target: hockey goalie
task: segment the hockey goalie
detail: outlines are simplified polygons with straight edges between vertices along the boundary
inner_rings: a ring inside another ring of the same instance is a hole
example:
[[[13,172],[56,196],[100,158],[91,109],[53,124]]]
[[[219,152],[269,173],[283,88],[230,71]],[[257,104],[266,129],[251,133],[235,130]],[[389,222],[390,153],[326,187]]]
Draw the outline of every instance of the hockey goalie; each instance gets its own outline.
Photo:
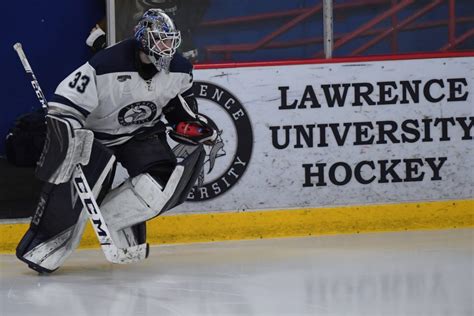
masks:
[[[100,52],[73,72],[60,83],[48,104],[46,141],[35,173],[45,184],[30,226],[17,247],[16,256],[37,272],[52,272],[58,269],[79,244],[88,215],[71,181],[75,166],[81,165],[88,183],[110,232],[112,241],[117,247],[125,249],[146,243],[146,222],[179,204],[184,202],[202,168],[205,154],[204,146],[213,144],[217,137],[217,127],[211,119],[199,113],[197,103],[192,93],[192,66],[189,61],[176,52],[181,42],[181,36],[174,23],[161,9],[150,9],[144,13],[134,30],[134,36]],[[178,163],[167,141],[167,135],[177,141],[192,145],[195,151]],[[128,171],[129,178],[116,188],[111,189],[117,161]]]

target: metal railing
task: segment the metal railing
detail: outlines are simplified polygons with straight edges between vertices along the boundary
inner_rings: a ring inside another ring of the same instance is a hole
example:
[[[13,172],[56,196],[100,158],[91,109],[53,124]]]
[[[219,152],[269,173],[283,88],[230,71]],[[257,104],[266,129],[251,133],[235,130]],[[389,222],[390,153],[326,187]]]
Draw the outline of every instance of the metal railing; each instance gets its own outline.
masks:
[[[403,11],[411,8],[415,0],[360,0],[347,3],[332,4],[332,0],[324,0],[330,4],[334,13],[355,9],[361,9],[367,6],[387,7],[385,11],[375,16],[370,20],[350,32],[339,34],[332,34],[332,16],[324,14],[322,21],[326,35],[321,37],[314,36],[290,41],[276,41],[277,37],[318,14],[322,14],[323,2],[307,8],[297,9],[284,12],[272,12],[256,15],[203,22],[200,27],[231,26],[237,26],[257,22],[262,22],[279,18],[292,18],[270,33],[256,41],[247,43],[212,45],[205,47],[205,60],[212,60],[213,55],[220,54],[226,60],[231,60],[234,53],[253,52],[262,49],[270,49],[296,47],[307,45],[325,44],[324,48],[312,56],[318,58],[330,58],[334,51],[338,51],[346,44],[362,37],[371,37],[344,56],[358,56],[365,53],[374,46],[384,40],[390,39],[390,53],[395,54],[399,53],[398,45],[400,32],[412,31],[442,27],[448,27],[448,37],[444,45],[438,51],[454,50],[469,39],[474,36],[474,27],[461,34],[456,36],[456,27],[462,24],[474,22],[474,16],[457,17],[455,13],[456,0],[434,0],[423,6],[419,6],[408,16],[399,21],[398,14]],[[447,19],[433,19],[424,22],[419,20],[434,9],[446,3],[448,4]],[[390,20],[390,27],[377,27],[381,22]],[[334,37],[328,41],[328,36]],[[331,19],[331,21],[324,21],[324,19]]]

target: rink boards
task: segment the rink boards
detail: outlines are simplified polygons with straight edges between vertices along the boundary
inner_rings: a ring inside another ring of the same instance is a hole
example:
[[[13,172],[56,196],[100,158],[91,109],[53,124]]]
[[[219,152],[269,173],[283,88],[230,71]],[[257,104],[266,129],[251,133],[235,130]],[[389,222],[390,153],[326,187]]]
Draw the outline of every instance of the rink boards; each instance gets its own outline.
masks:
[[[166,215],[153,219],[147,223],[147,241],[151,244],[164,244],[202,242],[225,240],[236,240],[301,236],[312,236],[337,234],[394,231],[440,229],[474,227],[473,218],[474,201],[470,200],[460,200],[458,201],[446,201],[414,203],[337,207],[310,208],[302,209],[215,213]],[[29,224],[22,223],[0,225],[0,253],[13,253],[21,237],[27,229]],[[95,248],[99,247],[98,241],[90,225],[88,223],[79,248]]]
[[[212,148],[208,148],[204,171],[188,202],[148,223],[148,235],[151,243],[164,243],[274,237],[391,230],[473,227],[473,169],[474,56],[458,54],[415,59],[314,62],[232,65],[223,68],[201,67],[195,71],[195,92],[201,111],[217,122],[221,130],[218,143]],[[2,251],[11,251],[19,237],[26,229],[26,224],[1,225]],[[96,246],[95,238],[88,227],[81,246]],[[185,156],[190,149],[173,143],[177,157]],[[127,176],[119,169],[116,185]]]

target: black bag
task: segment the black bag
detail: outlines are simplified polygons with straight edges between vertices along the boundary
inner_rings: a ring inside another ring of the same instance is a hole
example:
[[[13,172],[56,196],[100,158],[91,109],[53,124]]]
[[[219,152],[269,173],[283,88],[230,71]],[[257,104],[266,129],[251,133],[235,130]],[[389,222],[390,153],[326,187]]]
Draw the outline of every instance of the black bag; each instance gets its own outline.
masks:
[[[30,112],[20,116],[16,119],[13,127],[9,131],[6,137],[5,147],[6,151],[6,156],[9,163],[19,167],[35,167],[36,163],[39,159],[41,154],[46,136],[46,126],[45,113],[42,109],[34,112]]]

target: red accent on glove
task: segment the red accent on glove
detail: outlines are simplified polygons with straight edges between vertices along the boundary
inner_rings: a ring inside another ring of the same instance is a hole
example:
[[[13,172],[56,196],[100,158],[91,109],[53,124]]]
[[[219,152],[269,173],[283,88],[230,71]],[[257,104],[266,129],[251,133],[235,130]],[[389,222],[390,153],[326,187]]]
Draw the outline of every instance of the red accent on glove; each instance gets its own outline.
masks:
[[[184,136],[193,137],[200,136],[204,134],[207,130],[203,127],[199,125],[194,123],[184,122],[179,122],[175,127],[175,132]]]

